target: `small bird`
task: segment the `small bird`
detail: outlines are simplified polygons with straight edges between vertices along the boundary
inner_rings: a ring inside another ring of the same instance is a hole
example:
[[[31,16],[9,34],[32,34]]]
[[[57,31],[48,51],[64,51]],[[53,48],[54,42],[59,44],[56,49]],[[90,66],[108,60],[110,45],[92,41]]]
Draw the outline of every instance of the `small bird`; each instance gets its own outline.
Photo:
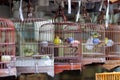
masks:
[[[70,45],[71,43],[72,48],[73,47],[79,46],[77,45],[81,43],[77,40],[75,40],[71,37],[69,37],[68,39],[67,37],[67,41]]]
[[[112,46],[114,44],[113,40],[106,38],[105,39],[105,45],[108,47]]]
[[[74,54],[78,49],[78,45],[81,43],[77,40],[74,40],[74,38],[70,37],[66,39],[66,43],[67,41],[70,45],[70,47],[74,48],[70,51],[73,51]]]
[[[101,36],[98,32],[92,32],[91,35],[93,38],[97,38]]]
[[[108,38],[106,37],[104,42],[105,42],[106,45],[108,42]]]
[[[60,36],[56,36],[54,40],[54,44],[58,45],[62,43],[62,40],[58,37]]]
[[[93,38],[93,43],[96,45],[100,43],[101,42],[99,38]]]

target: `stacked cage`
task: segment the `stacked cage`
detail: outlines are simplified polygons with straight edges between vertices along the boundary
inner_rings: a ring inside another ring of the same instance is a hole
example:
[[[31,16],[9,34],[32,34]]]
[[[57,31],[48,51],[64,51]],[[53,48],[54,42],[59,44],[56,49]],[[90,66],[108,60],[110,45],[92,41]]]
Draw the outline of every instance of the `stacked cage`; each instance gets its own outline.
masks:
[[[44,68],[49,67],[51,68],[49,68],[51,72],[51,74],[54,70],[53,67],[54,65],[53,54],[54,53],[50,51],[49,47],[46,48],[46,45],[49,45],[50,43],[43,42],[42,40],[44,40],[44,33],[41,35],[39,32],[42,30],[41,25],[46,24],[44,23],[48,23],[52,22],[50,20],[46,20],[39,18],[28,18],[26,19],[22,20],[24,21],[18,20],[13,20],[15,25],[16,33],[16,41],[17,55],[16,68],[17,66],[18,73],[35,73],[42,72],[40,71],[42,70],[38,68],[41,67],[45,67],[42,69],[43,72],[47,72],[48,71],[44,69]],[[48,29],[46,26],[45,29]],[[30,68],[33,67],[34,67],[34,69]],[[53,69],[53,71],[51,71],[52,69]],[[25,71],[24,69],[25,67]],[[52,65],[52,68],[51,67]]]
[[[7,19],[0,18],[0,76],[11,75],[16,75],[15,60],[15,55],[16,53],[15,48],[16,50],[15,45],[15,31],[14,24],[12,23],[13,22]]]
[[[105,62],[105,30],[104,26],[91,23],[86,23],[84,24],[80,24],[80,27],[82,31],[82,49],[83,61],[83,65],[94,63],[101,63]]]

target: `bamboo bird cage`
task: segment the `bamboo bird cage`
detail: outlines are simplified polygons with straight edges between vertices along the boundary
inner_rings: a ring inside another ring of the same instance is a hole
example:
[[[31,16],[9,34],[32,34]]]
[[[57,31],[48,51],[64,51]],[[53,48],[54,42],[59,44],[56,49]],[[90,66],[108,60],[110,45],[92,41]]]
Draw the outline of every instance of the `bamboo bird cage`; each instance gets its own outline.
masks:
[[[96,24],[90,23],[83,23],[85,24],[80,24],[80,28],[82,29],[82,49],[83,61],[83,65],[94,63],[104,63],[105,61],[105,30],[104,26]]]
[[[44,51],[51,52],[51,50],[54,54],[54,64],[55,74],[56,74],[65,70],[72,70],[81,69],[81,56],[82,58],[81,53],[81,31],[79,25],[77,23],[69,22],[54,22],[56,23],[52,22],[54,23],[48,23],[44,24],[41,26],[42,30],[42,32],[40,29],[40,34],[42,35],[41,37],[41,41],[44,42],[46,41],[52,45],[48,45],[46,46],[51,48],[47,49],[49,48],[46,48],[46,51],[44,47]],[[45,29],[48,25],[50,29],[45,30]],[[47,33],[45,34],[43,36],[43,33]],[[41,49],[40,51],[42,51]]]

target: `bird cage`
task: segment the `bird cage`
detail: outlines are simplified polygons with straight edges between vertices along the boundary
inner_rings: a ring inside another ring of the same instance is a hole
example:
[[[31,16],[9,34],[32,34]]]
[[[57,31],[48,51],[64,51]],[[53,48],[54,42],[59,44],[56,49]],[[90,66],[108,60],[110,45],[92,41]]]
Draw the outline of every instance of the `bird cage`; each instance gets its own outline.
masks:
[[[120,56],[120,48],[119,50],[120,46],[119,44],[120,40],[119,39],[120,35],[119,37],[120,30],[120,26],[118,25],[119,26],[115,25],[108,25],[110,26],[106,29],[105,33],[107,35],[105,35],[107,39],[108,37],[107,44],[108,42],[108,47],[106,47],[106,52],[105,52],[107,56],[107,60],[119,60],[120,59],[119,54]]]
[[[15,60],[15,56],[16,52],[15,49],[16,51],[15,38],[15,28],[13,23],[11,23],[13,22],[7,19],[0,18],[0,76],[11,75],[16,75]]]
[[[51,50],[45,50],[44,48],[44,51],[49,51],[47,52],[53,51],[54,55],[54,64],[55,74],[63,71],[64,70],[68,70],[81,69],[81,31],[79,25],[77,23],[69,22],[58,22],[54,23],[50,23],[44,24],[41,26],[40,35],[41,33],[41,42],[45,42],[50,44],[49,45],[45,45],[46,48],[46,46],[50,47]],[[66,68],[62,68],[66,65],[67,66]],[[40,51],[42,51],[41,49]],[[45,35],[42,35],[43,34]]]
[[[105,72],[103,73],[96,73],[95,76],[96,79],[94,80],[120,80],[120,72]]]
[[[36,19],[32,18],[28,18],[28,19],[23,20],[25,21],[18,20],[14,20],[16,30],[17,34],[16,36],[17,40],[17,49],[20,49],[18,51],[19,53],[17,54],[24,57],[27,56],[31,56],[36,54],[40,54],[39,53],[38,51],[39,51],[38,47],[39,41],[39,29],[41,24],[42,26],[42,24],[50,22],[51,21],[46,21],[42,19],[38,18]]]
[[[104,26],[91,23],[86,23],[84,24],[80,24],[80,26],[82,30],[82,48],[83,60],[83,64],[88,64],[95,63],[104,62],[105,60],[105,49],[104,45],[105,41],[105,31]]]
[[[81,49],[81,44],[80,46],[81,42],[81,31],[79,25],[77,23],[67,22],[63,22],[59,23],[53,23],[55,26],[55,31],[54,38],[53,42],[55,46],[53,47],[55,47],[54,50],[55,63],[80,63]]]
[[[42,25],[46,23],[52,22],[50,20],[46,20],[38,18],[26,18],[28,19],[24,19],[24,21],[18,20],[14,20],[15,27],[16,31],[16,43],[17,43],[16,45],[18,53],[16,54],[18,55],[16,63],[16,67],[18,67],[17,70],[18,68],[18,73],[32,73],[36,72],[35,73],[39,72],[38,67],[42,66],[46,67],[44,66],[53,66],[53,59],[51,58],[53,58],[52,54],[54,53],[49,54],[49,52],[47,53],[40,53],[39,50],[40,48],[39,47],[41,43],[40,44],[40,40],[39,35],[42,35],[38,33],[41,31],[39,30],[41,26]],[[29,67],[34,66],[35,69],[34,70]],[[24,66],[27,69],[25,70],[20,70],[23,69]],[[47,55],[48,54],[50,55]],[[46,73],[46,70],[45,71]]]

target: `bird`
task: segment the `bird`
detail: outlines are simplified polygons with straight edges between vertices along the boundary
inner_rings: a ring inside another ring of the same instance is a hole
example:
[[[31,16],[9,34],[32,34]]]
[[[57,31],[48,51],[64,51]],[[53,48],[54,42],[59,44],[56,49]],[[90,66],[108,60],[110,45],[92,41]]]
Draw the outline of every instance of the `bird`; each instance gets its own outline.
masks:
[[[102,41],[98,38],[93,38],[93,43],[96,45],[100,43]]]
[[[93,38],[97,38],[101,36],[98,32],[92,32],[91,35]]]
[[[105,45],[108,47],[113,46],[114,43],[113,40],[109,39],[106,37],[105,40]]]
[[[101,35],[97,32],[92,32],[91,35],[92,38],[93,36],[93,43],[96,45],[102,42],[101,41],[99,38]]]
[[[71,37],[68,37],[65,41],[70,44],[70,47],[74,49],[71,49],[72,52],[73,50],[74,54],[78,49],[78,45],[81,43],[77,40],[73,40],[75,39]]]
[[[62,42],[62,41],[59,36],[56,36],[54,40],[54,44],[57,45],[61,44]]]
[[[70,37],[65,40],[70,44],[71,44],[72,47],[79,46],[77,45],[81,43],[77,40],[74,40],[74,38]]]

